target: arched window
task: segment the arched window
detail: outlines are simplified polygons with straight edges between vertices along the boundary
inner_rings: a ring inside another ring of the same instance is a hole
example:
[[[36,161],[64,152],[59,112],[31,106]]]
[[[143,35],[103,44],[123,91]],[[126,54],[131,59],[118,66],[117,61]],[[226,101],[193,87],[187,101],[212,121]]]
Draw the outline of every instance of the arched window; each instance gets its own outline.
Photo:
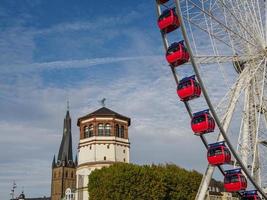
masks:
[[[103,136],[104,132],[104,128],[103,124],[98,124],[98,136]]]
[[[95,134],[93,132],[94,128],[92,124],[89,126],[89,137],[91,137]]]
[[[85,126],[84,129],[84,138],[88,138],[89,136],[89,130],[88,126]]]
[[[67,179],[68,177],[68,171],[66,171],[65,176]]]
[[[111,134],[111,125],[107,123],[106,125],[105,123],[105,134],[106,136],[110,136]]]
[[[116,137],[119,137],[119,133],[120,129],[119,131],[119,125],[117,124],[116,123],[115,128]]]
[[[74,176],[73,172],[71,172],[71,178],[75,177]]]
[[[120,129],[120,137],[123,138],[124,138],[124,126],[121,126]]]

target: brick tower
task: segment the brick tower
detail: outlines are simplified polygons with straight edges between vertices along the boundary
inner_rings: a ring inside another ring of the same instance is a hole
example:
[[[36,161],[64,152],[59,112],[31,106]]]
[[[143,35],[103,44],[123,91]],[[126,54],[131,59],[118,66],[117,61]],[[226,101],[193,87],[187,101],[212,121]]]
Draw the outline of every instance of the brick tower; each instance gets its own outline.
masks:
[[[72,147],[71,123],[70,113],[68,108],[64,121],[63,134],[61,143],[57,159],[56,159],[55,155],[52,164],[52,173],[51,194],[51,200],[60,200],[64,197],[66,189],[69,188],[73,190],[74,191],[76,184],[76,166],[77,160],[75,161],[73,160]]]

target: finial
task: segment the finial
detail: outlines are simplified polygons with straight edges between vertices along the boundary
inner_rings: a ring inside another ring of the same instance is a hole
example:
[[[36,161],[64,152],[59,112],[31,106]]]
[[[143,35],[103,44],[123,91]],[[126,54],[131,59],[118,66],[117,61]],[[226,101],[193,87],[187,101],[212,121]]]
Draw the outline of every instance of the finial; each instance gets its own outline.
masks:
[[[15,190],[17,187],[15,180],[14,179],[13,183],[10,195],[11,195],[12,199],[13,200],[15,195]]]
[[[100,102],[103,108],[104,106],[105,108],[105,104],[106,98],[103,98]]]
[[[70,108],[69,104],[69,100],[67,100],[67,111],[69,111],[69,106]]]

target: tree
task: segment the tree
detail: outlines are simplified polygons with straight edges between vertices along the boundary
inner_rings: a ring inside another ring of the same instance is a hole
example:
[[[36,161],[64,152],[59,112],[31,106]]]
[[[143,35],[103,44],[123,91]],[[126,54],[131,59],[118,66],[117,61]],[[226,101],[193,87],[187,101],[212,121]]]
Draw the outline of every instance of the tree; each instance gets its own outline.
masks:
[[[140,166],[132,164],[119,163],[108,167],[93,171],[89,176],[89,182],[88,189],[90,196],[90,200],[189,200],[194,199],[200,183],[202,175],[195,171],[188,171],[175,165],[169,165],[171,164],[164,165]]]

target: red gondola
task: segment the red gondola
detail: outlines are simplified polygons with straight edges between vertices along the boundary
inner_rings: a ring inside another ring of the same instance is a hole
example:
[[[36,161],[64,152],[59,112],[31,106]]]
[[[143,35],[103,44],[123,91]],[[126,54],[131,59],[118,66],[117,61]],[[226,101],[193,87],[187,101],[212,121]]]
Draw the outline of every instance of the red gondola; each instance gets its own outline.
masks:
[[[242,174],[241,169],[242,168],[238,168],[238,169],[229,170],[225,171],[224,183],[224,187],[227,192],[235,192],[239,191],[244,190],[247,188],[247,181],[244,175]]]
[[[191,127],[193,131],[196,135],[201,135],[206,133],[213,132],[215,128],[215,122],[211,115],[209,114],[209,110],[206,110],[193,114],[193,117],[191,121]]]
[[[224,142],[224,141],[222,142],[215,143],[213,144],[209,144],[207,155],[207,157],[209,164],[214,165],[221,165],[227,163],[229,163],[231,160],[231,154],[229,150],[226,146]]]
[[[156,0],[158,4],[163,4],[168,2],[170,0]]]
[[[245,191],[242,195],[242,196],[241,200],[261,200],[261,199],[257,193],[257,190],[253,190],[251,191]]]
[[[201,89],[199,83],[195,80],[195,76],[190,76],[192,77],[187,77],[181,80],[178,85],[177,88],[177,93],[180,98],[181,101],[186,101],[191,100],[200,96],[201,94]]]
[[[179,41],[181,42],[176,42],[172,44],[171,45],[168,49],[166,54],[166,58],[169,64],[170,64],[174,67],[181,65],[189,61],[189,57],[190,57],[188,52],[183,43],[183,41]]]
[[[159,17],[158,20],[158,26],[160,30],[166,33],[167,33],[171,32],[180,27],[180,23],[177,15],[175,11],[175,8],[165,10]]]

